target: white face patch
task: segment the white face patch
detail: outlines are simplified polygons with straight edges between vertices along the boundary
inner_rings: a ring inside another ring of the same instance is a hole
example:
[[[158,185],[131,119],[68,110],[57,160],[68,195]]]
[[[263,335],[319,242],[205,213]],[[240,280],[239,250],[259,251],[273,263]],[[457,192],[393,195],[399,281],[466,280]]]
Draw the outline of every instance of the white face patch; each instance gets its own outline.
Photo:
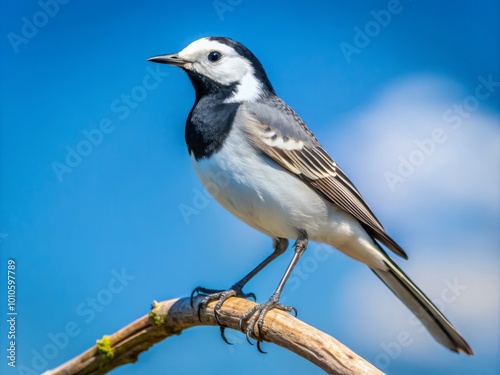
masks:
[[[260,96],[262,92],[262,88],[260,83],[255,77],[253,68],[250,65],[250,68],[240,81],[236,93],[225,101],[226,102],[252,101],[256,99]]]
[[[250,62],[235,51],[234,49],[227,45],[207,38],[203,38],[195,41],[179,52],[178,56],[191,62],[184,67],[194,71],[211,79],[221,84],[226,85],[237,83],[236,93],[231,97],[226,100],[227,102],[251,101],[258,98],[262,92],[262,86],[255,76],[254,70]],[[208,55],[214,51],[220,52],[221,56],[220,60],[214,62],[208,61]]]

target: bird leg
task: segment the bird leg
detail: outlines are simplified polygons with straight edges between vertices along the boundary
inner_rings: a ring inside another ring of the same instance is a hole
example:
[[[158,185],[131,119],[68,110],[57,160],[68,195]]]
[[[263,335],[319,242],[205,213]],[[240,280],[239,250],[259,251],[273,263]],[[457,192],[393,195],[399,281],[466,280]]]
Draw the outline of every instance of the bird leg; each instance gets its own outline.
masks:
[[[281,280],[280,281],[276,290],[267,302],[255,306],[243,314],[239,322],[239,327],[244,333],[243,324],[248,321],[246,332],[247,341],[251,344],[250,337],[253,336],[257,337],[257,348],[261,353],[265,353],[261,348],[262,337],[261,333],[265,315],[272,309],[278,309],[289,312],[294,311],[295,316],[297,316],[297,310],[291,306],[284,306],[279,302],[279,298],[285,285],[295,266],[307,247],[308,242],[307,233],[304,231],[300,231],[299,236],[294,245],[295,249],[294,255]],[[254,328],[257,322],[257,330]]]
[[[256,301],[256,297],[254,293],[244,293],[242,289],[249,281],[270,263],[280,255],[284,253],[288,246],[288,239],[278,238],[273,239],[274,252],[270,255],[242,279],[235,284],[228,290],[220,290],[208,289],[200,286],[194,289],[191,295],[191,305],[193,308],[193,301],[195,296],[200,295],[205,296],[199,304],[198,307],[198,316],[201,321],[200,311],[206,308],[210,301],[217,300],[214,310],[214,315],[217,322],[220,326],[222,339],[228,344],[232,344],[226,338],[224,333],[225,325],[220,321],[219,312],[224,302],[231,297],[252,298]]]

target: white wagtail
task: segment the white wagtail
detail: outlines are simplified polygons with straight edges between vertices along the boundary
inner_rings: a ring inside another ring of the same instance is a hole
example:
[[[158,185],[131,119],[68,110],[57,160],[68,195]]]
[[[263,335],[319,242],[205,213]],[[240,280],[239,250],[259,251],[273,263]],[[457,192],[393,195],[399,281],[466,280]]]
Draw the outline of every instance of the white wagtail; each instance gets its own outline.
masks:
[[[194,292],[205,296],[198,308],[206,308],[208,301],[217,300],[215,315],[230,296],[256,297],[242,292],[243,286],[273,260],[286,251],[289,239],[295,239],[295,253],[276,290],[267,302],[257,305],[243,315],[240,321],[240,329],[247,322],[247,338],[252,335],[259,338],[265,315],[271,309],[276,308],[290,312],[296,309],[280,304],[279,298],[287,280],[310,240],[326,243],[368,266],[421,321],[438,342],[453,351],[473,354],[469,345],[436,307],[389,257],[380,244],[407,260],[405,252],[386,232],[351,181],[322,147],[319,142],[300,117],[276,94],[259,60],[242,44],[226,37],[210,37],[197,40],[178,53],[154,56],[149,61],[177,66],[187,72],[197,95],[186,122],[185,138],[194,169],[205,187],[221,205],[235,216],[252,227],[272,237],[274,252],[246,276],[227,291],[214,290],[198,287]]]

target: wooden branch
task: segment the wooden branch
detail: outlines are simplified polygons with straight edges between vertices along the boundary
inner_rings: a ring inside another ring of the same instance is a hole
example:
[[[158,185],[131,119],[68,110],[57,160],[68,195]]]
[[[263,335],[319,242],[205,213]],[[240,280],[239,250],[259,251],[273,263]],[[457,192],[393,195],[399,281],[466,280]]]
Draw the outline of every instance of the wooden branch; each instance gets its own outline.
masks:
[[[136,362],[140,353],[147,350],[155,344],[168,337],[180,334],[183,330],[194,326],[207,325],[216,325],[214,310],[215,302],[210,303],[207,308],[201,311],[201,322],[198,318],[196,309],[191,309],[189,297],[170,300],[155,304],[151,312],[113,334],[98,340],[97,344],[80,355],[52,370],[46,371],[43,375],[89,375],[104,374],[121,365]],[[383,373],[335,339],[282,311],[274,309],[266,315],[262,331],[263,339],[292,351],[318,366],[330,374],[374,374],[383,375]],[[220,320],[230,328],[238,330],[239,317],[256,303],[243,299],[234,297],[227,300],[220,311]],[[200,297],[196,297],[195,306],[201,301]]]

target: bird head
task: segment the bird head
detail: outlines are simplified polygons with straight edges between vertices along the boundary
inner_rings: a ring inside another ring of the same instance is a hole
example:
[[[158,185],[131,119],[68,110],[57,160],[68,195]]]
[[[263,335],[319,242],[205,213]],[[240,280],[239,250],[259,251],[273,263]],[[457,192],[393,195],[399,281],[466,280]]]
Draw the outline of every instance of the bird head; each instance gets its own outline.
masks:
[[[250,50],[240,43],[231,39],[223,37],[208,37],[194,41],[181,51],[177,53],[155,56],[148,59],[149,61],[177,66],[183,69],[189,76],[196,91],[197,99],[205,95],[220,95],[228,102],[235,102],[252,101],[275,92],[260,62]]]

